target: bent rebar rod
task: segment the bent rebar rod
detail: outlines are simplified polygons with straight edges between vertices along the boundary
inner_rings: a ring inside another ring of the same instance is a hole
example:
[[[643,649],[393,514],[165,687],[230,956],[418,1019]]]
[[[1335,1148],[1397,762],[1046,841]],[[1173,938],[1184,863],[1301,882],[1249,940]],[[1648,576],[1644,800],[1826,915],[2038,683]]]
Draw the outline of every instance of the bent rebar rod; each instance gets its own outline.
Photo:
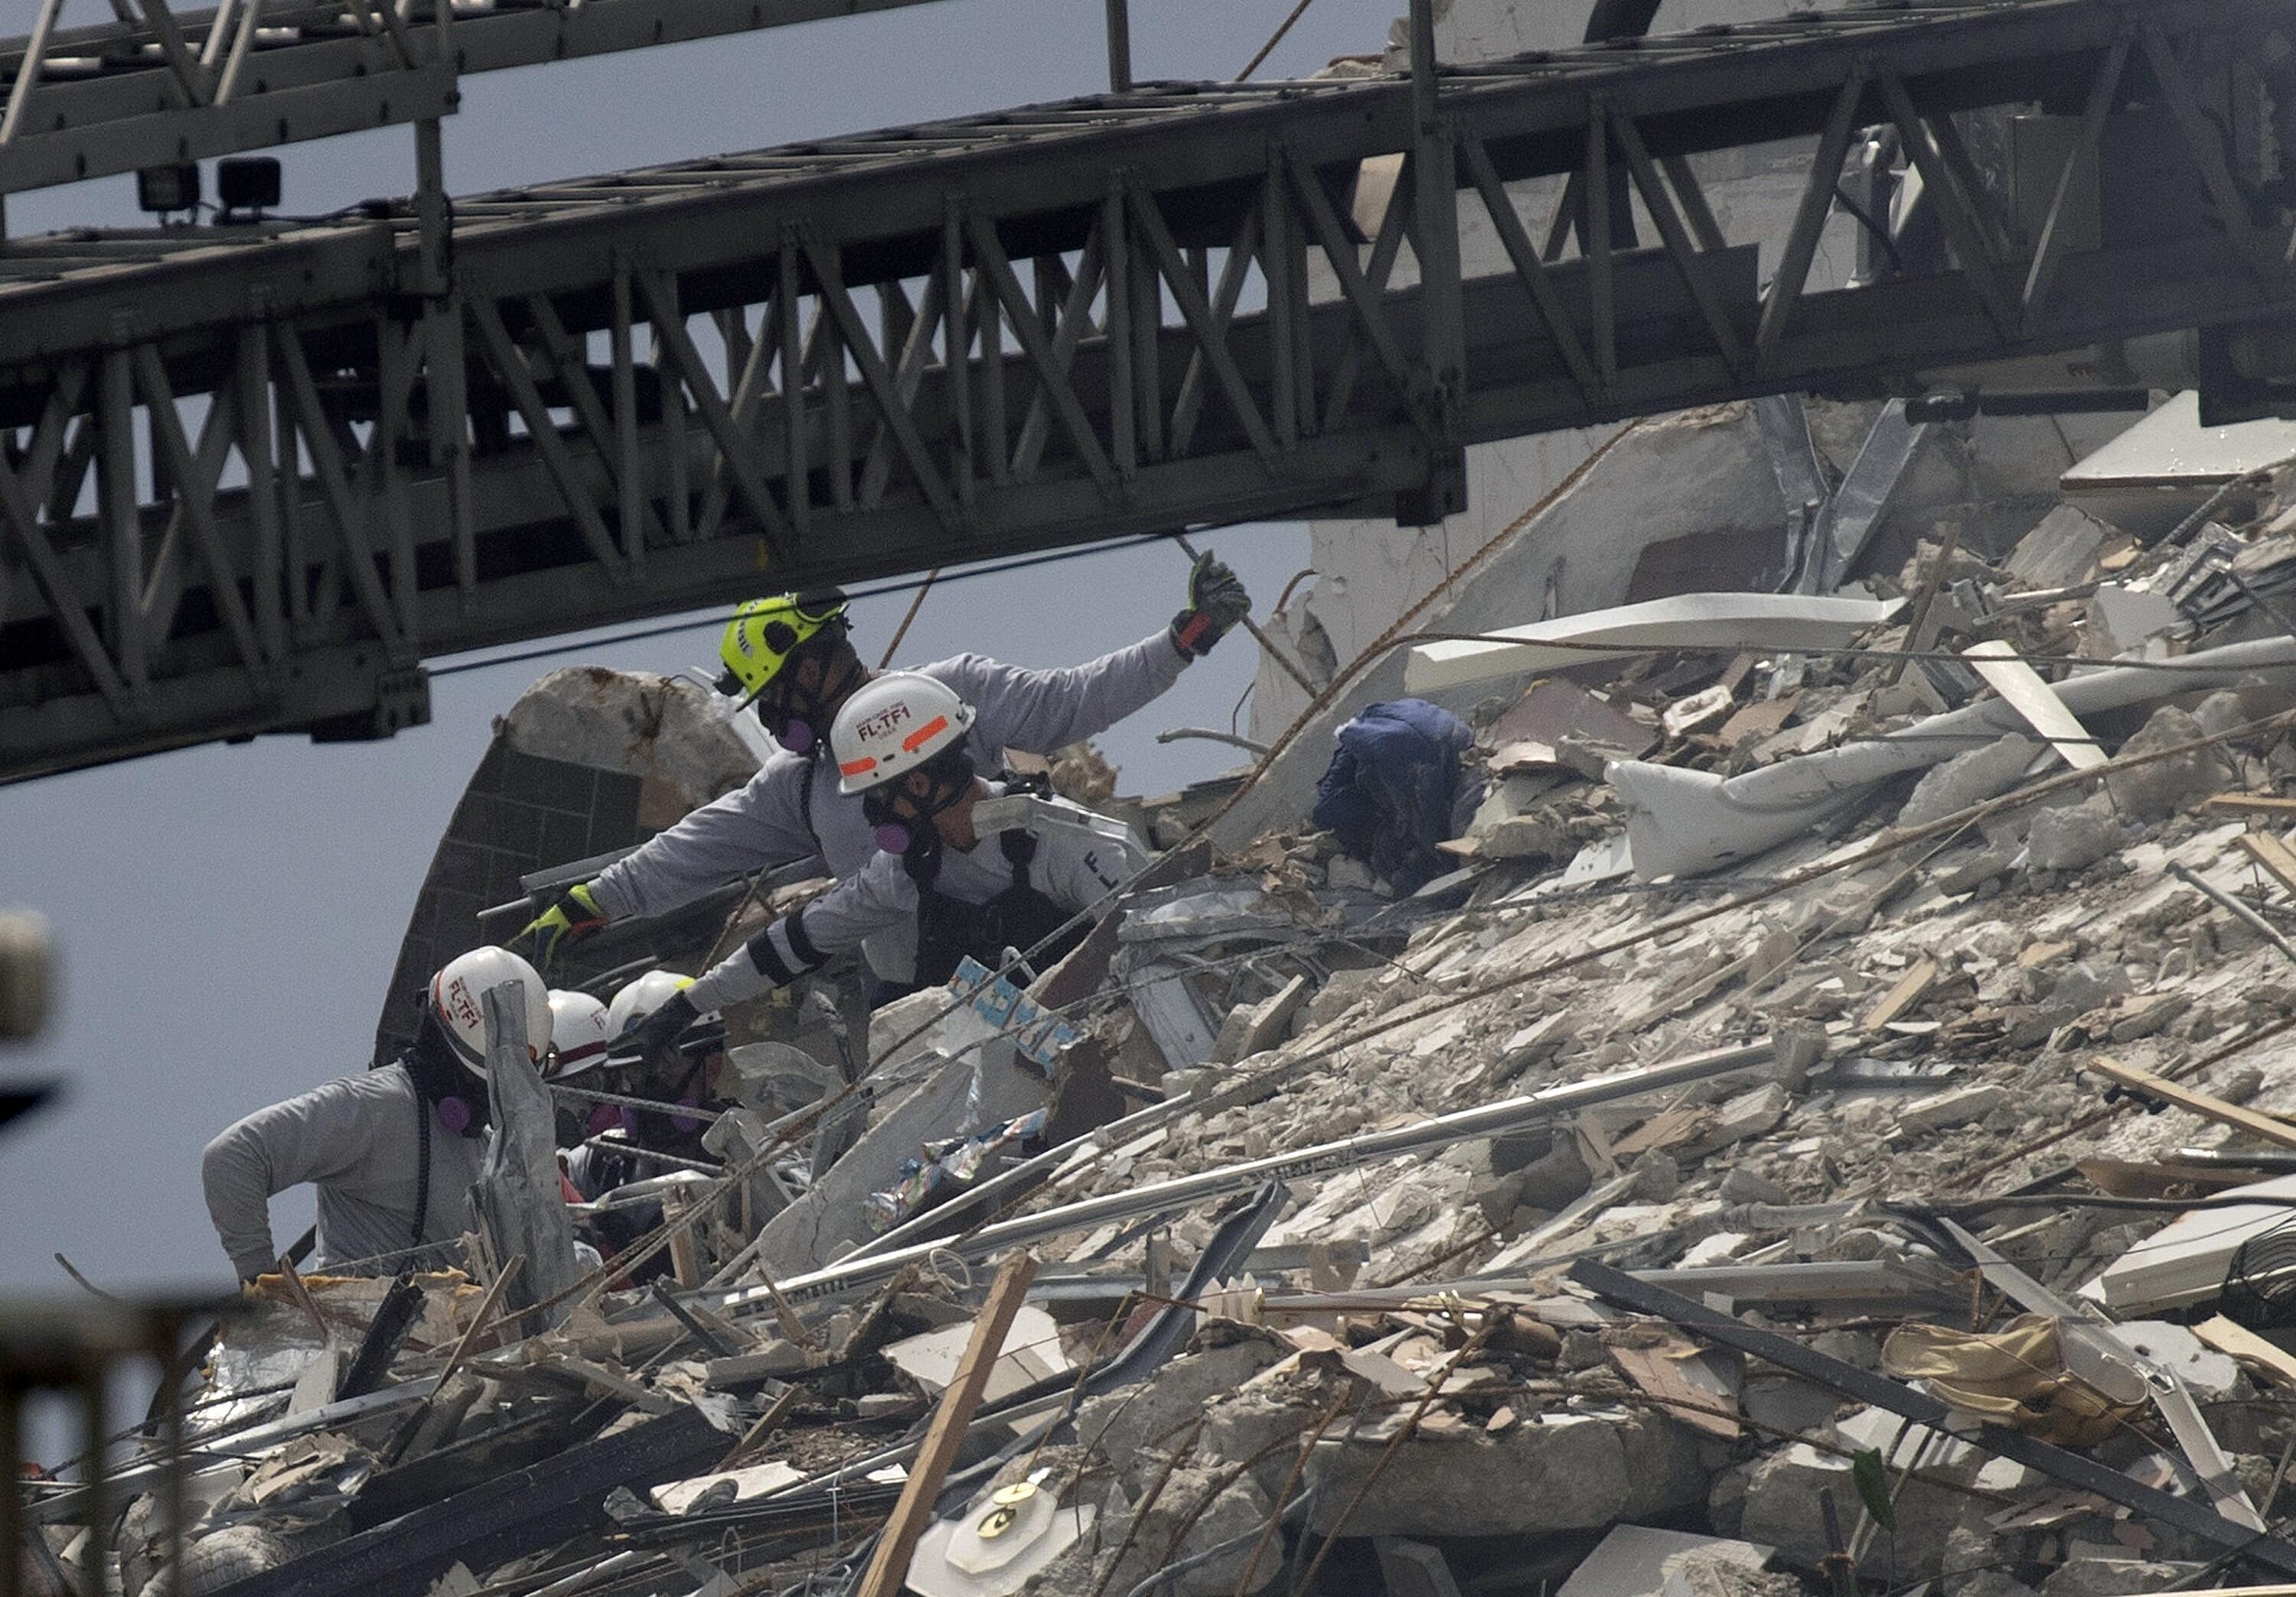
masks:
[[[1562,1114],[1764,1064],[1773,1056],[1773,1039],[1712,1050],[1675,1061],[1554,1087],[1403,1126],[1146,1184],[984,1226],[968,1236],[919,1243],[793,1276],[779,1284],[782,1297],[792,1302],[816,1301],[868,1291],[906,1266],[945,1253],[971,1260],[1057,1234],[1172,1210],[1251,1189],[1267,1181],[1284,1182],[1363,1165],[1389,1156],[1510,1132]],[[771,1303],[771,1292],[754,1287],[719,1298],[719,1312],[733,1313]]]

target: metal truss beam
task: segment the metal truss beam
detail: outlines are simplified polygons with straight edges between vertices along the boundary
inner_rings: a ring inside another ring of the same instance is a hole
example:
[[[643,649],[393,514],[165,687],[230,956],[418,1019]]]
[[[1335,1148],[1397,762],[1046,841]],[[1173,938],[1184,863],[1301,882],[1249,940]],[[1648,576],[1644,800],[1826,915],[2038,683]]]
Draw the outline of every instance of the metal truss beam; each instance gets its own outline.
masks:
[[[425,0],[234,0],[218,7],[176,13],[166,0],[135,0],[141,18],[66,29],[53,26],[62,0],[44,0],[33,33],[0,41],[0,194],[439,117],[456,108],[459,76],[702,39],[923,3],[920,0],[502,0],[484,8]]]
[[[1180,86],[461,200],[449,252],[417,219],[60,239],[0,247],[0,778],[269,729],[373,736],[422,716],[423,659],[797,587],[1214,522],[1349,510],[1425,520],[1449,504],[1463,445],[1686,405],[1785,391],[1902,392],[1921,371],[2296,313],[2284,221],[2267,225],[2208,128],[2230,125],[2224,70],[2282,10],[2273,0],[2153,0],[2136,32],[2113,0],[1857,12],[1404,78],[1260,86]],[[1954,252],[1928,274],[1822,291],[1805,282],[1850,128],[1890,122],[1935,192]],[[2169,238],[2074,240],[2067,196],[2099,182],[2098,140],[2126,96],[2170,107],[2187,184],[2220,215]],[[1976,176],[1956,117],[2036,101],[2079,111],[2079,135],[2030,242]],[[1819,152],[1787,240],[1731,236],[1699,191],[1691,157],[1789,137]],[[1505,262],[1494,275],[1455,275],[1461,198],[1492,218]],[[1376,222],[1350,201],[1365,162],[1397,177]],[[1628,249],[1615,193],[1639,197],[1659,242]],[[1553,216],[1526,219],[1520,183],[1568,179]],[[1398,286],[1403,247],[1439,269]]]

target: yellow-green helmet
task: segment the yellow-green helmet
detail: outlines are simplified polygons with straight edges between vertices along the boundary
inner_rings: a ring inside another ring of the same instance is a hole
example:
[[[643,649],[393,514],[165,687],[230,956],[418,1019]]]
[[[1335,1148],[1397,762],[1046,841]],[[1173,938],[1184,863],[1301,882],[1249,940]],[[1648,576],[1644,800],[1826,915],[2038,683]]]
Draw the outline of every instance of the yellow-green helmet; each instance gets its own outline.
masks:
[[[720,651],[726,672],[718,684],[722,691],[741,695],[741,707],[752,703],[793,657],[825,629],[842,636],[847,602],[841,589],[822,588],[749,601],[741,605],[722,635]]]

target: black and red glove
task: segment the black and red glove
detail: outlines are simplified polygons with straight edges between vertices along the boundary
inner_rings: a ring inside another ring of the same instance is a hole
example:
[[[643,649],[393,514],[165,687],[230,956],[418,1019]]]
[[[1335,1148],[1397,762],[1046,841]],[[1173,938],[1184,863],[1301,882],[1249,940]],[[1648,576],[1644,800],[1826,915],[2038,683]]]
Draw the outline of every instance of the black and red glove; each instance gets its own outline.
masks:
[[[1171,640],[1184,659],[1192,660],[1209,651],[1226,632],[1250,614],[1250,602],[1242,584],[1226,564],[1208,553],[1198,558],[1189,574],[1188,607],[1175,617],[1170,628]]]

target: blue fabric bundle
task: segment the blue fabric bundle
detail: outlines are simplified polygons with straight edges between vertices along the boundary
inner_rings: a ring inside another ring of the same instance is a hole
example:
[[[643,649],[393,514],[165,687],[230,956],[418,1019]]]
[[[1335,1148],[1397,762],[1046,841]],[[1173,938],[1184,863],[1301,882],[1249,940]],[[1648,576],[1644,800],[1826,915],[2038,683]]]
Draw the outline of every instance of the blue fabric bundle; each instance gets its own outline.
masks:
[[[1338,731],[1339,750],[1320,781],[1313,821],[1335,834],[1342,847],[1399,890],[1408,892],[1439,872],[1446,862],[1433,846],[1452,836],[1462,794],[1463,757],[1474,742],[1471,728],[1450,712],[1423,700],[1406,699],[1371,704]]]

